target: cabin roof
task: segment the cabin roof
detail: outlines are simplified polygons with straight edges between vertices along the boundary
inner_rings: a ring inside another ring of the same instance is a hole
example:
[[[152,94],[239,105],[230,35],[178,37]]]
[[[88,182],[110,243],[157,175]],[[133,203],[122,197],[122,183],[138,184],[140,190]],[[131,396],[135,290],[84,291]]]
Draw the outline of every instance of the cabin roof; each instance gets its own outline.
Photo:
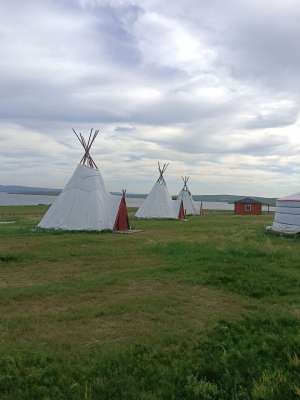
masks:
[[[246,197],[235,201],[235,203],[252,204],[262,204],[261,202],[257,200],[250,197]]]

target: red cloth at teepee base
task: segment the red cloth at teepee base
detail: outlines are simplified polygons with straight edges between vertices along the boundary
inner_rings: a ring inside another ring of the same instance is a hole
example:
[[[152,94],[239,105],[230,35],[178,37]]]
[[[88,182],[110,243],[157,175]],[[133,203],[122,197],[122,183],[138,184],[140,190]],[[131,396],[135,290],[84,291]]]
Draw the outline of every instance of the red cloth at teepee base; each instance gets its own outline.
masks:
[[[114,229],[115,230],[119,231],[128,230],[130,229],[129,223],[128,212],[125,197],[125,193],[123,192],[122,198],[119,205],[119,208],[115,222]]]
[[[182,199],[181,201],[179,211],[178,217],[180,220],[184,220],[185,218],[185,212],[184,207]]]

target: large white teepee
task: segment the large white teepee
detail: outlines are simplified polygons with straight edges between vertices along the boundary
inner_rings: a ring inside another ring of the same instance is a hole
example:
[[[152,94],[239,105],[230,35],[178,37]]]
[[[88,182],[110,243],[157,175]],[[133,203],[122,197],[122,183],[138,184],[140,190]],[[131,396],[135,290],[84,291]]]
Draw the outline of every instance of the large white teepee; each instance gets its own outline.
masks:
[[[75,170],[72,176],[61,193],[46,213],[37,227],[47,229],[78,230],[113,230],[115,226],[117,216],[119,212],[121,202],[121,198],[114,197],[106,191],[103,179],[97,167],[90,154],[90,150],[93,143],[99,132],[91,130],[88,140],[85,140],[82,134],[78,134],[74,131],[85,152],[79,164]]]
[[[178,195],[178,199],[179,203],[182,199],[183,205],[185,212],[186,215],[194,215],[199,214],[199,209],[198,211],[194,201],[191,193],[187,185],[189,178],[189,177],[184,176],[186,177],[182,177],[184,184],[184,185],[181,191],[180,191]]]
[[[177,205],[172,200],[167,188],[163,175],[167,168],[168,164],[165,164],[161,167],[158,161],[159,177],[152,189],[143,203],[135,215],[138,218],[153,218],[178,219]]]
[[[292,195],[278,199],[276,203],[276,209],[274,219],[272,226],[271,226],[266,229],[281,233],[295,234],[300,232],[300,192]]]

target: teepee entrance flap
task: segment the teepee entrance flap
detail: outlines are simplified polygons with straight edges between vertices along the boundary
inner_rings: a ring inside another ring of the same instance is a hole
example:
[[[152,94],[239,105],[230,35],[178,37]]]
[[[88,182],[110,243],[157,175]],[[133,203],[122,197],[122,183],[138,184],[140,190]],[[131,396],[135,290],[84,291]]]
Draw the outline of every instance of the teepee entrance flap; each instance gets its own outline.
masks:
[[[122,197],[120,201],[118,210],[114,226],[114,230],[117,231],[122,231],[129,230],[130,228],[129,222],[128,213],[126,202],[126,190],[122,190]]]
[[[184,210],[183,200],[181,200],[180,204],[178,217],[180,220],[184,220],[185,218],[185,208]]]

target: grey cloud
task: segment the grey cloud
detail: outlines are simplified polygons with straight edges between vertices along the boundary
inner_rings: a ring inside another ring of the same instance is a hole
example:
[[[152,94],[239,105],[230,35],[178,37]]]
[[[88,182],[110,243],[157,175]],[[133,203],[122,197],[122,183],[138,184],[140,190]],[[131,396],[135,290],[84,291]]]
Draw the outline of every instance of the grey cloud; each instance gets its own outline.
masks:
[[[252,155],[260,156],[263,155],[268,155],[276,153],[278,151],[278,147],[285,145],[286,141],[284,140],[277,140],[277,138],[271,138],[264,140],[260,140],[255,143],[247,143],[236,147],[233,152],[241,154]]]
[[[250,129],[271,128],[281,127],[288,126],[293,124],[297,121],[298,113],[298,112],[293,115],[290,114],[286,115],[272,115],[266,116],[259,114],[257,115],[245,124],[245,128]]]
[[[136,127],[129,127],[123,126],[119,126],[114,129],[116,132],[127,133],[135,132],[136,131]]]

